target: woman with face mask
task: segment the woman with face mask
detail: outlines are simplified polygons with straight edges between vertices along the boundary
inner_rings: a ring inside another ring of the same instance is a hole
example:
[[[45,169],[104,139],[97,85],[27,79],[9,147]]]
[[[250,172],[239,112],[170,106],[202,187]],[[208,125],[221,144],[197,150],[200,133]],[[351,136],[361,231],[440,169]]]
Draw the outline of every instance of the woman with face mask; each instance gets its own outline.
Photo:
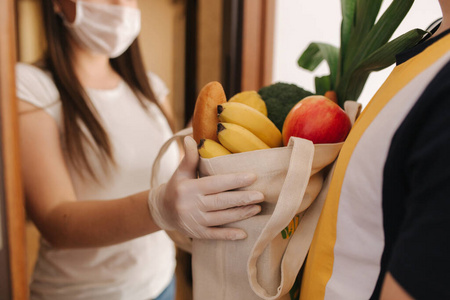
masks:
[[[249,217],[259,212],[263,194],[254,191],[238,192],[230,190],[250,185],[256,179],[254,174],[234,174],[196,179],[198,157],[196,145],[191,137],[184,140],[185,155],[178,167],[178,148],[172,148],[164,159],[160,177],[168,182],[149,191],[152,164],[161,146],[172,134],[169,124],[171,114],[164,101],[167,91],[165,84],[154,74],[144,72],[136,38],[140,30],[140,14],[136,0],[42,0],[47,46],[44,58],[34,65],[19,63],[16,68],[17,84],[17,95],[19,99],[22,172],[28,214],[42,235],[41,244],[30,287],[31,299],[133,299],[174,299],[174,245],[163,230],[176,230],[190,237],[213,239],[241,239],[247,236],[241,229],[216,227]]]

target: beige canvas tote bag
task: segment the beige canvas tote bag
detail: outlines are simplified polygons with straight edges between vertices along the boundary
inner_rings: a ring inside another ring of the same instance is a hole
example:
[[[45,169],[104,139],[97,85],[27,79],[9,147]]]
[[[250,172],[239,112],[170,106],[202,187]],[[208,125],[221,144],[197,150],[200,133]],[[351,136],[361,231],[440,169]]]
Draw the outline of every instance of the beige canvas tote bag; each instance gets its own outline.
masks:
[[[289,146],[222,156],[210,159],[200,159],[199,168],[199,176],[205,176],[241,172],[253,172],[257,174],[257,181],[244,189],[261,191],[265,196],[261,213],[254,217],[227,225],[227,227],[235,227],[244,229],[248,235],[247,239],[238,241],[192,240],[174,233],[169,234],[177,244],[192,251],[193,288],[194,300],[214,300],[291,299],[289,292],[306,257],[323,204],[326,194],[326,187],[323,182],[344,143],[315,145],[310,141],[298,138],[290,138]],[[353,123],[359,113],[361,106],[352,100],[345,103],[345,110]]]

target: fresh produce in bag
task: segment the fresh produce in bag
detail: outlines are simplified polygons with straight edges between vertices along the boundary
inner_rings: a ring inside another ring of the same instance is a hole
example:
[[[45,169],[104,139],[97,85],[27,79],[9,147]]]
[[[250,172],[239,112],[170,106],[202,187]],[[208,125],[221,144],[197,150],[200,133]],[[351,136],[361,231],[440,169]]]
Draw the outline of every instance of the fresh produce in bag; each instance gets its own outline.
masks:
[[[233,223],[226,226],[244,229],[249,236],[243,241],[192,240],[193,291],[195,299],[289,299],[289,292],[302,265],[308,249],[321,208],[322,203],[315,204],[315,200],[320,192],[329,167],[338,155],[340,149],[360,106],[356,102],[349,103],[350,116],[336,104],[330,100],[312,105],[317,109],[328,109],[331,102],[332,110],[344,115],[342,119],[331,117],[329,121],[323,119],[322,125],[328,123],[336,125],[341,122],[346,131],[339,142],[315,144],[311,141],[294,135],[287,145],[283,145],[282,133],[272,121],[260,111],[249,105],[242,98],[253,93],[242,92],[240,103],[228,101],[217,106],[217,142],[212,143],[210,139],[200,136],[199,151],[201,158],[199,165],[199,176],[205,176],[241,172],[254,172],[258,177],[257,182],[244,189],[261,191],[265,196],[261,213],[249,219]],[[294,126],[296,118],[302,114],[295,113],[287,126]],[[330,130],[329,141],[334,141],[334,130]],[[198,94],[202,98],[208,85]],[[194,118],[203,119],[202,114],[194,114]],[[199,99],[197,106],[205,102]],[[192,130],[202,132],[194,126]],[[195,108],[206,114],[211,113]],[[210,123],[205,126],[213,127]]]

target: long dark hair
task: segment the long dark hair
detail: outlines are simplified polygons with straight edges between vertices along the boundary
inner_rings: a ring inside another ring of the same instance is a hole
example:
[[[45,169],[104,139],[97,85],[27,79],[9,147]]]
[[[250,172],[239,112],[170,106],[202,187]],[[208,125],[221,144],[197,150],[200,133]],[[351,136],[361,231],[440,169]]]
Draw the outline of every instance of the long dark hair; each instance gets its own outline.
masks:
[[[51,73],[55,84],[59,92],[62,105],[64,138],[62,142],[67,151],[69,159],[77,171],[83,176],[85,171],[95,179],[96,175],[87,157],[85,145],[92,148],[96,153],[105,167],[108,162],[114,163],[114,159],[109,138],[107,133],[99,120],[98,115],[92,103],[77,77],[70,59],[72,53],[68,38],[69,33],[64,26],[62,18],[54,12],[52,0],[43,0],[42,4],[44,28],[47,42],[47,49],[44,55],[43,67]],[[145,108],[145,102],[149,101],[158,105],[148,80],[143,64],[137,38],[128,49],[120,56],[109,61],[113,68],[131,88],[141,103]],[[87,128],[88,133],[82,130],[83,125]]]

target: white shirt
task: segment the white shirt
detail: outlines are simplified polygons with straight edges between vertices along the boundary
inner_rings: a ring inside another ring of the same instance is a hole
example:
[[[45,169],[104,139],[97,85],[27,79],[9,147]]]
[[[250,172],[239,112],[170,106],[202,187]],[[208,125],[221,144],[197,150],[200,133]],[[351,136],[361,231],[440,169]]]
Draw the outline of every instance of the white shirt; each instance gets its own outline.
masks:
[[[31,284],[31,299],[53,299],[57,300],[82,299],[102,300],[125,299],[139,300],[155,298],[164,290],[174,275],[175,261],[174,245],[165,232],[161,231],[140,238],[112,246],[96,248],[59,250],[51,247],[45,240],[41,239],[41,245]],[[151,102],[145,110],[128,85],[123,80],[116,88],[109,90],[101,90],[87,89],[87,92],[99,114],[102,124],[109,136],[117,168],[111,168],[105,173],[94,153],[88,151],[88,158],[97,174],[100,184],[81,178],[66,159],[78,201],[116,199],[148,189],[150,184],[151,166],[161,146],[173,134],[164,116],[156,105]],[[16,67],[17,97],[43,109],[56,121],[62,136],[62,113],[58,90],[54,84],[50,74],[30,65],[19,63]],[[178,152],[175,144],[163,159],[160,178],[168,180],[178,164]],[[155,74],[150,73],[149,78],[151,86],[158,101],[162,101],[168,93],[166,86]]]

